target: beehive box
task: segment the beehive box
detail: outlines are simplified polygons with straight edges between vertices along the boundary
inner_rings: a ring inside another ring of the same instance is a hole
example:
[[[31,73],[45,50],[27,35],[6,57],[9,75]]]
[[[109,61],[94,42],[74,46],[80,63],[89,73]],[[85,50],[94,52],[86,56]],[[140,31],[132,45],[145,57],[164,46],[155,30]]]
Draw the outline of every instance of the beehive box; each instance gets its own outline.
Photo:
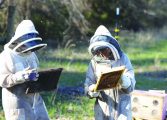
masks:
[[[133,118],[136,118],[150,120],[164,120],[166,116],[166,110],[167,98],[167,94],[163,93],[161,93],[154,91],[147,91],[135,90],[132,94],[132,99],[131,97],[132,103],[132,114]]]

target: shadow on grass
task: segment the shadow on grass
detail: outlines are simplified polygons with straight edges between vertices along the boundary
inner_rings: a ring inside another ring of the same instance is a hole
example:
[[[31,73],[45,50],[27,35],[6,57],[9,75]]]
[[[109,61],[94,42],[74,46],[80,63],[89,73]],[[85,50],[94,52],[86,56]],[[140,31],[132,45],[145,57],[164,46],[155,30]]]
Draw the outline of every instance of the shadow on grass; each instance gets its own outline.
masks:
[[[160,79],[167,80],[167,70],[162,70],[160,71],[149,72],[137,73],[137,76],[149,77],[153,79],[151,80],[160,80],[158,79],[162,80]]]
[[[157,58],[153,59],[149,58],[151,59],[143,59],[131,60],[131,61],[133,65],[138,67],[143,66],[148,66],[157,64],[157,62],[162,63],[167,63],[167,58],[161,58],[155,59]]]
[[[159,71],[149,72],[145,72],[137,73],[135,74],[136,78],[136,89],[147,90],[151,89],[154,90],[163,90],[167,91],[167,73],[166,75],[167,71],[165,70],[163,71]]]

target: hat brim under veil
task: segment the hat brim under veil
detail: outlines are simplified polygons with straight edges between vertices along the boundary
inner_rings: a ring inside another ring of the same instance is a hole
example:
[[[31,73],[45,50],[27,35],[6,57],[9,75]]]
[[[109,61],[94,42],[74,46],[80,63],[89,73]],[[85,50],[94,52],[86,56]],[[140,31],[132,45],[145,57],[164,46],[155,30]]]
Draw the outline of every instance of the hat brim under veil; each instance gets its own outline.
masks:
[[[27,40],[17,45],[13,50],[19,53],[25,53],[30,51],[33,52],[38,50],[47,46],[48,45],[43,43],[41,38],[33,38],[28,40]]]
[[[39,37],[39,34],[35,33],[29,33],[27,34],[26,34],[20,37],[15,40],[13,40],[9,43],[8,43],[10,50],[11,48],[14,52],[21,53],[25,53],[30,51],[33,52],[38,50],[48,45],[42,42],[42,38]]]

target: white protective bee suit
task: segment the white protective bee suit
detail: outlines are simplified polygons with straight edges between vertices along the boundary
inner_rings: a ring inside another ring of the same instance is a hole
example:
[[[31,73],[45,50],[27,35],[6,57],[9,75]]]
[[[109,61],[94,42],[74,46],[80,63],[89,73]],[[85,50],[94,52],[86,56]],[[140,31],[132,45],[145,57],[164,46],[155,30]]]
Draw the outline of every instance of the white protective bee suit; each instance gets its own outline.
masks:
[[[28,81],[33,81],[37,80],[38,76],[37,72],[38,66],[38,59],[35,53],[33,52],[35,51],[46,46],[47,45],[42,43],[42,39],[38,36],[38,33],[35,28],[34,25],[31,20],[23,20],[17,27],[15,33],[15,34],[12,38],[4,47],[4,49],[0,55],[0,85],[2,88],[2,102],[3,108],[5,115],[6,120],[49,120],[48,114],[43,100],[39,94],[40,93],[36,93],[26,94],[25,91],[25,85],[24,83]]]
[[[107,28],[102,25],[100,25],[97,29],[93,37],[92,37],[90,41],[89,52],[93,57],[88,67],[87,74],[86,72],[85,89],[86,95],[87,95],[91,98],[96,98],[96,100],[94,108],[94,112],[95,120],[132,120],[131,107],[131,97],[130,93],[134,90],[136,81],[135,83],[134,71],[130,61],[125,53],[121,50],[119,45],[116,39],[114,39],[112,35],[110,33]],[[124,66],[127,68],[126,69],[122,76],[118,86],[115,88],[98,92],[92,92],[92,87],[96,84],[99,73],[107,69],[110,69],[114,67],[118,67],[119,66]],[[95,57],[93,53],[96,49],[104,47],[110,48],[112,52],[113,58],[109,60],[100,60],[96,59],[96,55]]]

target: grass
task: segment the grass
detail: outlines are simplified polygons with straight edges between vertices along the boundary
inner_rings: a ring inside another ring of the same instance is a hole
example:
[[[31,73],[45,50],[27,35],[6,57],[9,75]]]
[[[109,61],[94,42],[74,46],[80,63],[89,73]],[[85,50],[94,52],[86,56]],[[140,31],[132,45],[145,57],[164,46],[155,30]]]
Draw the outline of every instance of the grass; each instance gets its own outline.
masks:
[[[51,117],[52,115],[51,119],[60,119],[65,118],[69,120],[70,118],[70,120],[74,120],[91,119],[93,115],[93,104],[94,100],[90,100],[83,96],[81,97],[77,96],[68,98],[70,97],[68,96],[62,96],[58,95],[56,101],[55,99],[55,103],[54,107],[55,106],[54,108],[53,106],[49,108],[49,112]],[[91,103],[89,104],[86,103]]]
[[[166,85],[167,87],[167,77],[165,73],[166,73],[167,67],[167,53],[166,55],[167,47],[167,43],[166,36],[164,32],[164,29],[161,30],[159,32],[163,34],[157,34],[156,31],[142,32],[135,34],[133,34],[127,38],[126,37],[125,35],[124,40],[127,40],[127,42],[121,41],[124,49],[125,51],[128,55],[131,60],[132,63],[135,70],[136,79],[137,83],[136,85],[136,89],[142,89],[147,90],[151,89],[156,90],[167,90]]]
[[[154,90],[167,90],[167,75],[164,73],[167,73],[167,56],[166,52],[167,50],[167,46],[166,33],[162,30],[157,33],[164,33],[156,35],[156,31],[152,31],[135,33],[124,31],[122,31],[121,36],[122,36],[119,42],[122,48],[128,55],[131,61],[135,71],[136,81],[137,81],[136,85],[136,89],[145,90],[153,89]],[[59,86],[83,86],[84,81],[87,68],[89,63],[90,57],[87,51],[87,47],[82,47],[75,49],[64,49],[54,50],[48,49],[37,53],[40,59],[40,69],[52,68],[56,68],[61,67],[64,69],[61,77],[60,78]],[[89,99],[84,96],[72,96],[74,95],[69,96],[60,94],[57,94],[55,100],[52,99],[55,92],[43,92],[42,95],[44,99],[50,116],[52,120],[93,120],[93,107],[94,99]],[[3,112],[0,112],[0,120],[3,119]],[[0,109],[2,110],[2,106]]]

